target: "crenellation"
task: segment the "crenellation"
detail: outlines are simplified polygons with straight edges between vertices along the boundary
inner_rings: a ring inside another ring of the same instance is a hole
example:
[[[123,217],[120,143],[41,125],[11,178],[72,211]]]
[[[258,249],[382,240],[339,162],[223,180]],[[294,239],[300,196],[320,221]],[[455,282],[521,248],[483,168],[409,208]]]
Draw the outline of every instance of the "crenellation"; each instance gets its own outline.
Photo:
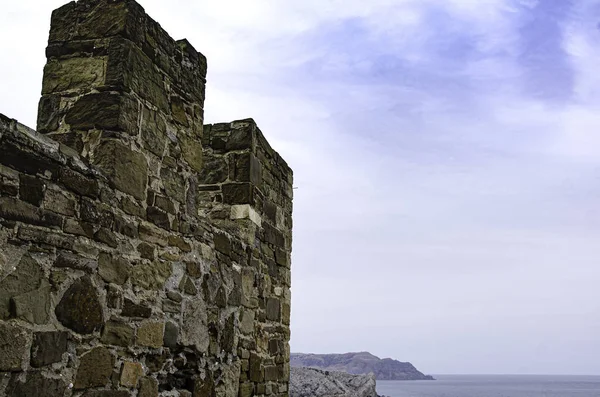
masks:
[[[36,132],[0,114],[0,373],[0,396],[32,395],[32,391],[42,386],[49,396],[287,396],[289,374],[289,343],[292,170],[270,146],[252,119],[203,126],[206,59],[186,40],[175,41],[132,0],[82,0],[61,7],[53,13]]]

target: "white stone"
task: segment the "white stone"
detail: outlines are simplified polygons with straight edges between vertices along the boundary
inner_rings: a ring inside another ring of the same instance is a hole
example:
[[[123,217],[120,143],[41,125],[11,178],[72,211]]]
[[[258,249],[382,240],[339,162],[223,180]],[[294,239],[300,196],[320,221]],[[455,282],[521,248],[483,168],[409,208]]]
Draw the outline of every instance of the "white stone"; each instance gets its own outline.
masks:
[[[230,216],[232,220],[239,219],[249,219],[258,226],[261,226],[262,220],[260,215],[248,204],[244,204],[242,205],[233,205],[231,208],[231,214]]]

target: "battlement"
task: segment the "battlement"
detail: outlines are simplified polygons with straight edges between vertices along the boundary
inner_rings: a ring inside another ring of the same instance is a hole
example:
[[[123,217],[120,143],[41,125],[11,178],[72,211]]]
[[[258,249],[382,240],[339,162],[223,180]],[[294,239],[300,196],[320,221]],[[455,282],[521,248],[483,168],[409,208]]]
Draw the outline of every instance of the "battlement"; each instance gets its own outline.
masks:
[[[0,396],[59,396],[287,396],[289,379],[289,341],[292,228],[292,171],[251,119],[203,126],[206,70],[206,59],[186,40],[175,41],[132,0],[79,0],[53,11],[36,131],[0,114]]]

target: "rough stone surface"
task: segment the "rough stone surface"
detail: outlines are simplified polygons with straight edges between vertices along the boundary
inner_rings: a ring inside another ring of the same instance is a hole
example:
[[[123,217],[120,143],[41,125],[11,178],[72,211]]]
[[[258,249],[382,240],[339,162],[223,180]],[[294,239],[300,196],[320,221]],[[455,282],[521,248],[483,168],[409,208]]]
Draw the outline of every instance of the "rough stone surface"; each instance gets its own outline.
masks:
[[[109,350],[103,347],[97,347],[86,353],[80,358],[80,362],[75,379],[74,386],[75,389],[82,389],[105,386],[109,380],[113,370],[115,360]]]
[[[134,1],[81,0],[64,5],[52,14],[36,132],[0,114],[0,396],[7,390],[16,395],[111,397],[138,396],[287,396],[288,384],[291,243],[293,173],[251,119],[203,126],[206,60],[187,40],[175,41]],[[62,388],[73,381],[76,390]]]
[[[133,388],[137,387],[139,379],[144,373],[143,367],[140,363],[132,362],[125,362],[124,361],[120,379],[120,384],[125,387]]]
[[[0,371],[20,371],[23,369],[24,359],[27,352],[30,336],[30,332],[25,329],[10,323],[0,322]]]
[[[294,367],[291,371],[289,391],[290,397],[377,397],[376,388],[376,381],[374,375],[354,375],[343,372],[326,371],[310,368]]]
[[[67,351],[68,332],[55,331],[57,332],[43,332],[35,333],[33,339],[31,350],[31,366],[39,368],[50,364],[62,361],[63,354]]]
[[[103,323],[103,311],[96,288],[93,285],[89,277],[84,277],[74,282],[66,292],[57,306],[55,311],[57,319],[65,326],[81,334],[89,334],[100,329]]]

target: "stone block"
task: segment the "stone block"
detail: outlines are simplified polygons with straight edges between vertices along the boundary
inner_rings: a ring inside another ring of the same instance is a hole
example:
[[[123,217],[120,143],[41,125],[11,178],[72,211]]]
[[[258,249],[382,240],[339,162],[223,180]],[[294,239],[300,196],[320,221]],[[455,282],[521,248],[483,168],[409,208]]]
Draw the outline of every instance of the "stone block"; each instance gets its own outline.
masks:
[[[83,355],[80,359],[80,362],[75,379],[73,389],[78,390],[96,387],[103,387],[108,383],[114,367],[115,359],[112,355],[109,350],[103,347],[96,347]]]
[[[254,192],[254,186],[250,183],[227,183],[222,185],[223,199],[224,203],[233,205],[236,204],[248,204],[253,205],[255,201]]]
[[[61,228],[63,223],[63,217],[55,213],[41,209],[29,203],[10,197],[0,197],[0,217],[9,220],[18,221],[30,224],[57,228]]]
[[[39,332],[34,334],[31,349],[31,367],[38,368],[54,363],[62,361],[62,356],[67,350],[68,332],[55,331],[57,332]]]
[[[138,394],[138,397],[158,397],[158,382],[155,378],[149,377],[145,377],[140,379],[140,386]]]
[[[47,62],[44,69],[44,74],[42,88],[42,94],[58,93],[63,91],[86,90],[103,85],[105,76],[105,66],[106,62],[105,57],[75,57],[58,60],[59,59],[52,59]]]
[[[137,345],[155,348],[159,348],[163,346],[164,333],[164,329],[165,325],[164,322],[156,321],[147,321],[142,323],[138,329],[137,334]]]
[[[42,179],[24,174],[21,174],[19,184],[19,195],[20,199],[29,203],[37,207],[41,206],[44,196],[44,192],[46,188],[46,183]]]
[[[57,319],[66,327],[81,334],[90,334],[100,329],[103,324],[103,310],[99,298],[97,290],[92,283],[90,278],[86,276],[75,281],[65,293],[59,303],[56,307],[55,312]]]
[[[6,322],[0,322],[0,371],[22,371],[24,366],[24,360],[27,354],[28,347],[31,336],[31,332],[15,324]]]
[[[142,365],[136,362],[128,362],[124,362],[121,374],[120,381],[121,386],[132,388],[136,388],[138,384],[139,379],[144,375],[144,371]]]
[[[101,340],[104,343],[110,345],[126,347],[133,345],[134,334],[134,330],[132,326],[124,322],[116,320],[109,320],[105,325],[103,329]]]
[[[124,300],[123,307],[121,314],[123,316],[130,317],[149,318],[152,313],[152,307],[145,305],[136,303],[129,299],[125,298]]]
[[[18,295],[37,290],[41,285],[44,276],[43,271],[37,262],[30,255],[24,255],[20,260],[15,270],[0,281],[0,319],[8,319],[11,315],[11,299]]]
[[[158,290],[164,287],[166,281],[172,273],[172,265],[170,261],[157,260],[148,264],[142,263],[135,265],[132,269],[132,284],[141,288],[152,290]]]
[[[120,142],[111,140],[104,140],[95,151],[93,161],[115,187],[123,192],[131,195],[140,201],[145,198],[148,175],[148,168],[146,158],[140,153],[132,150]]]
[[[32,396],[39,397],[63,397],[67,389],[67,385],[63,379],[45,377],[40,371],[30,371],[22,381],[15,377],[11,378],[5,391],[7,396],[14,397],[28,397]]]

